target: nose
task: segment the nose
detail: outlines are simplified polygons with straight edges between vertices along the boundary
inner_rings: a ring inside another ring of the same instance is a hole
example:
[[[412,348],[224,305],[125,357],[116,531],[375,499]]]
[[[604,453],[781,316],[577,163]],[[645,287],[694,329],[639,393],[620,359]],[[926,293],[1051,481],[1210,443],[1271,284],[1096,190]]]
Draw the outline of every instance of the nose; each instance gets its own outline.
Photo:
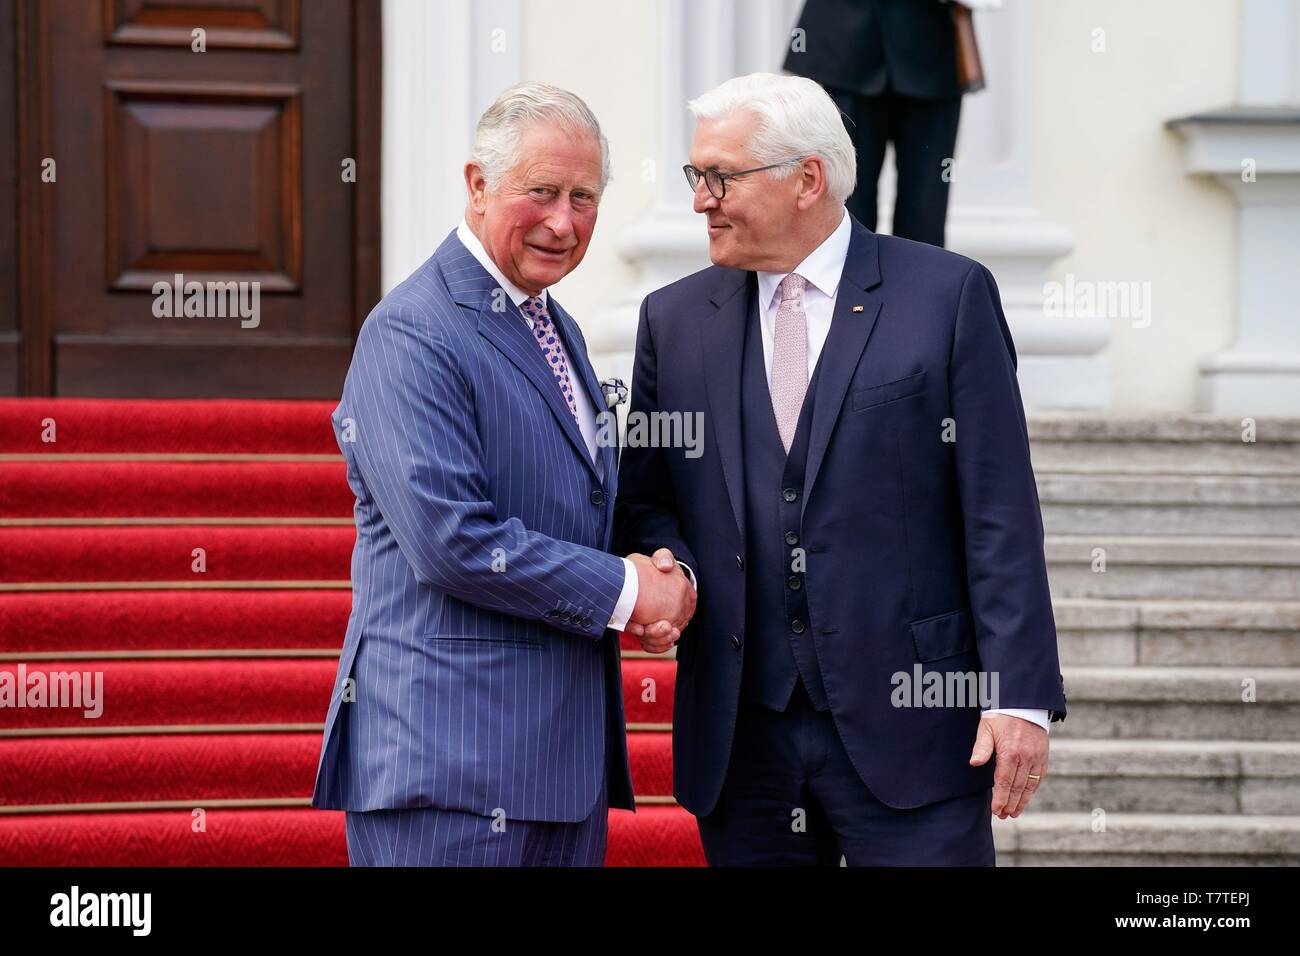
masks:
[[[573,234],[573,222],[572,211],[567,203],[556,203],[554,208],[546,219],[545,224],[558,239],[566,239]]]
[[[719,206],[721,202],[709,192],[703,178],[697,183],[694,195],[693,208],[696,213],[704,213]]]

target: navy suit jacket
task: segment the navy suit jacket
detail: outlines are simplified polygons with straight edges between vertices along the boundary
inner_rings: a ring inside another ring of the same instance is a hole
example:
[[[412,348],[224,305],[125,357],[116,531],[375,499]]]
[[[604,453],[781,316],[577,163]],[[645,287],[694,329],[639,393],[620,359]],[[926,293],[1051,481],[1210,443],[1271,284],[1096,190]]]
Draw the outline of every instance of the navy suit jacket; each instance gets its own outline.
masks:
[[[376,306],[362,327],[333,423],[354,494],[357,537],[352,563],[353,605],[329,710],[312,805],[358,811],[429,806],[526,820],[579,821],[591,815],[605,774],[610,807],[634,808],[626,746],[617,632],[606,629],[624,582],[624,563],[609,552],[616,476],[615,449],[601,446],[595,462],[522,314],[452,232],[433,256]],[[573,379],[587,389],[598,412],[605,405],[578,327],[552,297],[548,307],[565,344]]]
[[[803,49],[790,48],[783,65],[784,70],[813,79],[829,90],[874,97],[888,91],[911,97],[954,97],[963,93],[957,79],[955,33],[950,6],[931,0],[806,0],[797,26],[804,31]]]
[[[850,246],[820,364],[799,527],[812,636],[835,723],[852,762],[872,794],[891,807],[911,808],[991,786],[994,762],[969,767],[980,708],[896,707],[891,702],[895,673],[998,672],[998,708],[1046,708],[1059,720],[1066,710],[1043,547],[1043,531],[1012,342],[994,280],[978,262],[927,244],[875,234],[853,219]],[[711,267],[648,295],[641,307],[630,412],[675,411],[704,414],[704,453],[689,458],[681,448],[626,447],[622,453],[614,545],[620,552],[668,547],[697,572],[697,613],[679,641],[673,728],[674,783],[677,800],[697,816],[713,810],[726,774],[740,693],[746,622],[745,521],[741,411],[742,343],[758,285],[753,272]]]

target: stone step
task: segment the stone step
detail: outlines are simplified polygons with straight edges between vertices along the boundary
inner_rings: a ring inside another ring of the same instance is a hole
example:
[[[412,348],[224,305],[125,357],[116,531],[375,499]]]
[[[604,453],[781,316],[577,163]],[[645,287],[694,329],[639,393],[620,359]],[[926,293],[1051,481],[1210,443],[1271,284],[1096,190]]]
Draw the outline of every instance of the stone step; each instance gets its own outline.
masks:
[[[1300,864],[1300,816],[1242,816],[1211,814],[1128,814],[1120,812],[1079,813],[1037,813],[1033,807],[1018,818],[992,819],[999,866],[1035,865],[1048,866],[1235,866]]]
[[[1052,596],[1060,598],[1119,598],[1200,599],[1233,601],[1300,600],[1300,539],[1255,536],[1185,537],[1123,535],[1101,533],[1082,535],[1046,535],[1045,546]]]
[[[1231,535],[1300,536],[1300,475],[1238,476],[1212,475],[1170,475],[1122,473],[1081,474],[1039,471],[1037,481],[1045,531],[1056,534]]]
[[[1035,414],[1028,422],[1035,471],[1069,473],[1149,473],[1219,475],[1300,475],[1300,418],[1256,418],[1253,442],[1243,440],[1242,418],[1198,414],[1116,415],[1101,416],[1063,412]]]
[[[1051,727],[1053,739],[1132,739],[1270,741],[1300,741],[1300,668],[1234,667],[1063,667],[1068,716]]]
[[[1121,600],[1061,598],[1053,602],[1062,665],[1083,666],[1157,665],[1164,666],[1245,666],[1300,667],[1300,602],[1266,602]]]
[[[1032,804],[1033,811],[1090,813],[1099,807],[1109,813],[1177,813],[1275,815],[1300,814],[1300,742],[1055,739],[1054,726],[1047,775]]]

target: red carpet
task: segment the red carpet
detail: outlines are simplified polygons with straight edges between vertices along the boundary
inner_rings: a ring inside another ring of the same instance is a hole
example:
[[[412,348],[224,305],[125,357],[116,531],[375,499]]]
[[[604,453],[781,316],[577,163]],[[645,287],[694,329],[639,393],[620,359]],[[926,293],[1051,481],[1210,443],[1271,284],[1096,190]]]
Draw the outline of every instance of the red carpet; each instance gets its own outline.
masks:
[[[183,586],[205,586],[214,581],[348,581],[355,531],[352,526],[304,526],[276,525],[247,526],[173,525],[156,527],[114,526],[76,527],[0,527],[0,583],[29,582],[175,582]],[[195,549],[202,549],[202,570],[197,570]]]
[[[243,462],[239,463],[128,461],[39,461],[6,463],[4,484],[0,486],[0,513],[8,517],[125,517],[148,515],[163,517],[271,517],[289,515],[351,519],[353,502],[342,462]]]
[[[0,654],[22,658],[38,652],[63,654],[114,651],[143,653],[162,651],[181,646],[190,651],[249,651],[261,648],[339,651],[352,604],[349,589],[329,590],[213,590],[0,592]]]
[[[342,814],[308,808],[328,698],[350,609],[351,496],[328,422],[333,402],[179,402],[28,399],[0,401],[0,672],[33,674],[102,673],[102,714],[92,720],[76,707],[0,707],[0,865],[347,865]],[[627,655],[623,679],[638,812],[611,811],[608,866],[702,865],[695,819],[672,803],[671,721],[675,663]]]
[[[338,455],[338,447],[328,421],[335,402],[247,401],[170,401],[31,398],[0,400],[0,454],[203,454]]]

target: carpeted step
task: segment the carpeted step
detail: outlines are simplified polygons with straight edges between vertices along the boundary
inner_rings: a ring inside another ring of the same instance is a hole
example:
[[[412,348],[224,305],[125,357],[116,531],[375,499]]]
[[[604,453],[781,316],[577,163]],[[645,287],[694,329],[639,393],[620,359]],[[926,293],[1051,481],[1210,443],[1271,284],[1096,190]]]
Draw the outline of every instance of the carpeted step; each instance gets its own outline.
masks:
[[[609,836],[605,866],[706,866],[695,817],[679,805],[667,806],[642,806],[634,813],[611,809],[609,819]]]
[[[634,730],[627,733],[627,738],[634,792],[637,798],[668,798],[673,796],[672,736],[670,731],[640,731]]]
[[[0,731],[21,728],[70,728],[100,732],[106,727],[194,725],[283,724],[323,722],[338,664],[335,659],[220,658],[189,660],[100,660],[0,662],[0,672],[8,671],[15,686],[24,680],[29,688],[37,678],[49,687],[61,682],[55,674],[102,674],[101,717],[85,717],[86,706],[0,707]],[[671,724],[675,664],[663,661],[628,661],[623,668],[626,719],[629,724]]]
[[[321,733],[312,733],[108,735],[0,738],[0,814],[18,807],[44,807],[53,805],[192,800],[198,805],[207,800],[311,797],[321,748]],[[672,797],[671,739],[669,733],[635,732],[628,737],[636,797]]]
[[[69,804],[192,800],[197,807],[207,800],[310,797],[321,749],[321,733],[304,733],[135,735],[75,737],[0,738],[0,809]]]
[[[4,463],[0,491],[0,519],[89,517],[95,519],[169,517],[327,517],[351,520],[354,496],[347,483],[345,464],[341,462],[279,462],[41,461]]]
[[[212,809],[204,809],[201,832],[196,832],[197,820],[190,810],[140,811],[0,816],[0,861],[9,866],[347,866],[343,812],[312,809]]]
[[[208,725],[321,724],[325,719],[338,661],[327,659],[298,659],[126,660],[88,660],[45,662],[0,662],[0,672],[8,671],[17,685],[22,674],[30,688],[38,672],[48,687],[63,682],[50,674],[90,674],[102,673],[101,716],[87,717],[84,696],[80,706],[0,707],[0,732],[21,729],[59,729],[82,733],[103,733],[105,728]]]
[[[191,810],[137,811],[0,816],[0,861],[11,866],[347,866],[344,812],[312,809],[204,809],[201,832],[196,832],[196,818]],[[681,807],[642,807],[635,813],[611,809],[606,866],[703,866],[704,859],[694,818]]]
[[[339,651],[344,637],[351,608],[351,592],[347,589],[295,590],[60,591],[0,593],[0,655],[49,654],[88,652],[145,653],[164,651],[230,651],[307,649]]]
[[[624,692],[625,718],[628,724],[655,724],[667,726],[671,724],[673,712],[673,696],[676,674],[676,662],[670,659],[623,659],[622,664],[622,675]]]
[[[209,582],[278,580],[285,581],[348,581],[355,530],[353,526],[217,526],[183,525],[155,527],[100,527],[0,528],[0,582],[179,582],[203,586]],[[205,549],[206,572],[197,574],[193,569],[196,548]]]
[[[0,401],[0,454],[290,454],[339,455],[330,419],[336,401],[135,400],[29,398]],[[50,431],[46,420],[54,420],[54,442],[43,441]]]

